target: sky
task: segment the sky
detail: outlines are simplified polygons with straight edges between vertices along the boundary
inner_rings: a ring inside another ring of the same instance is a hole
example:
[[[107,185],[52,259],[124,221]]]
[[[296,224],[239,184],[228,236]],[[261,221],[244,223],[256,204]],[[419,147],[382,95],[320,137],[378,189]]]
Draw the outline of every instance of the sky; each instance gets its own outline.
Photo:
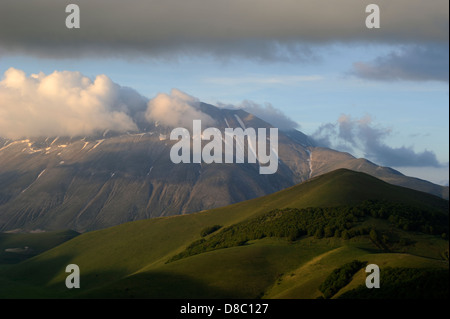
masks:
[[[89,132],[112,127],[123,130],[135,129],[138,118],[183,112],[194,112],[189,106],[190,101],[200,101],[223,107],[244,108],[280,128],[295,128],[314,138],[320,145],[348,152],[357,157],[364,157],[380,165],[396,168],[406,175],[415,176],[441,184],[449,184],[449,4],[447,0],[343,0],[339,1],[287,0],[152,0],[67,0],[1,0],[0,8],[0,136],[12,138],[42,134]],[[65,10],[69,3],[76,3],[80,9],[80,28],[67,29],[65,22],[69,14]],[[365,22],[370,13],[365,10],[370,2],[379,6],[380,28],[367,28]]]

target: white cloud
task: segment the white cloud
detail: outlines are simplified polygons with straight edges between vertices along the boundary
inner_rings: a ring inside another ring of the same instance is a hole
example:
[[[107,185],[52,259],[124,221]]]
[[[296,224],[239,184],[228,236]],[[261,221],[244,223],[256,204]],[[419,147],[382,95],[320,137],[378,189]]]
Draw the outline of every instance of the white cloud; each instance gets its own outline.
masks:
[[[291,119],[280,110],[276,108],[270,103],[266,103],[262,105],[252,101],[245,100],[241,103],[236,105],[222,104],[224,103],[218,103],[218,106],[224,108],[238,109],[242,109],[249,113],[253,114],[275,127],[281,130],[287,130],[299,128],[299,124]]]
[[[196,107],[199,103],[199,100],[177,89],[172,89],[170,94],[160,93],[154,98],[149,101],[147,110],[145,114],[147,121],[151,122],[156,121],[166,126],[173,127],[181,127],[188,128],[192,127],[192,120],[202,120],[202,125],[213,125],[215,122],[210,116],[202,112]]]
[[[41,73],[28,76],[22,71],[11,67],[4,73],[4,77],[0,82],[0,136],[13,139],[25,137],[48,136],[55,136],[59,135],[70,136],[85,135],[108,129],[118,131],[137,130],[137,126],[130,115],[139,108],[145,107],[144,99],[137,93],[130,89],[121,87],[113,82],[106,75],[99,75],[93,80],[78,72],[62,71],[56,71],[48,75]]]
[[[42,73],[27,75],[22,71],[11,67],[4,73],[4,77],[0,82],[0,137],[14,139],[44,136],[71,136],[90,135],[107,130],[119,132],[136,131],[147,122],[158,122],[163,125],[174,127],[180,126],[190,128],[194,119],[201,119],[204,125],[212,125],[216,122],[208,115],[199,109],[199,100],[174,88],[169,94],[160,93],[154,99],[148,100],[132,89],[118,85],[105,75],[97,75],[93,81],[79,72],[63,71],[56,71],[48,75]]]

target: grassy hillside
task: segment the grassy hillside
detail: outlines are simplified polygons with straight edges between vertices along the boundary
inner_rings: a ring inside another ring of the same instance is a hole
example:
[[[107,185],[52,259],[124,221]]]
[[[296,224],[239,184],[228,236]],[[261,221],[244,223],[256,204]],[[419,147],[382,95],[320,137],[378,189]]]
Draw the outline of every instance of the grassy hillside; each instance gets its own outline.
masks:
[[[448,239],[445,235],[426,230],[401,228],[406,223],[412,224],[412,216],[396,212],[397,219],[388,220],[394,212],[378,213],[379,209],[358,215],[352,209],[370,199],[388,203],[392,209],[401,204],[421,211],[426,219],[433,215],[440,218],[429,220],[430,225],[448,217],[448,201],[423,193],[391,185],[365,174],[344,170],[338,170],[274,194],[229,206],[188,215],[160,218],[132,222],[102,230],[85,233],[39,255],[17,264],[2,267],[0,298],[39,297],[66,298],[242,298],[313,298],[322,296],[319,286],[333,270],[355,259],[377,264],[381,267],[435,267],[448,269]],[[205,250],[173,260],[173,257],[183,253],[196,242],[209,243],[222,237],[235,244]],[[65,266],[72,263],[78,264],[81,274],[81,288],[69,290],[65,286]],[[308,228],[319,221],[322,228],[335,227],[333,234],[308,233]],[[305,231],[292,236],[279,232],[293,219],[298,231],[303,226]],[[351,281],[344,289],[364,283],[357,272]],[[325,214],[323,218],[316,219],[315,208],[324,212],[333,211],[337,218]],[[275,220],[273,216],[287,216],[282,223],[271,223],[269,217]],[[205,229],[215,225],[223,226],[208,234],[203,233]],[[266,232],[259,236],[247,236],[262,230]],[[378,236],[375,240],[369,230],[375,230]],[[354,235],[348,237],[343,235],[344,230]],[[273,225],[280,225],[275,231],[270,230]],[[341,207],[333,210],[328,207]],[[304,212],[309,207],[309,213]]]
[[[356,158],[349,154],[344,152],[340,152],[327,148],[315,147],[311,149],[311,154],[312,176],[318,176],[335,170],[341,168],[343,168],[365,173],[376,177],[384,181],[395,185],[402,186],[428,193],[441,197],[448,200],[449,198],[449,187],[437,185],[422,179],[406,176],[391,168],[379,166],[363,158]]]
[[[29,258],[59,245],[66,241],[72,239],[80,234],[71,230],[65,231],[44,232],[28,233],[0,233],[0,265],[5,264],[13,264]]]

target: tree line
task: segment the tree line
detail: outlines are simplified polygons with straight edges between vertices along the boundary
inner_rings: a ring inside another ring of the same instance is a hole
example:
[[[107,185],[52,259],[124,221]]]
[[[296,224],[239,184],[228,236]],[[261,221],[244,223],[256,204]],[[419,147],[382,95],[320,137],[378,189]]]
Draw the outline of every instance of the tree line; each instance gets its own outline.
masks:
[[[356,206],[320,207],[313,207],[301,209],[294,208],[276,209],[261,215],[227,227],[216,225],[202,229],[201,234],[201,239],[193,242],[181,253],[172,257],[168,262],[212,250],[243,245],[252,240],[261,239],[265,237],[278,237],[293,241],[305,236],[313,236],[317,238],[323,238],[334,237],[346,240],[353,237],[367,235],[376,244],[382,246],[389,241],[388,237],[367,226],[359,225],[368,217],[388,220],[391,224],[405,231],[418,231],[447,238],[449,219],[449,215],[436,210],[421,208],[409,205],[376,200],[367,200]]]

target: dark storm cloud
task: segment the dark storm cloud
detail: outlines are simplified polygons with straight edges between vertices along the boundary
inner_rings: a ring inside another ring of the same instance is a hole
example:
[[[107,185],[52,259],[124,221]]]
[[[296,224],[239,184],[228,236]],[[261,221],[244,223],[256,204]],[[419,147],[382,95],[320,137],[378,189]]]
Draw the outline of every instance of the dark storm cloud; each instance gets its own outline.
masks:
[[[92,56],[117,56],[121,57],[148,56],[157,57],[182,54],[209,54],[220,57],[240,56],[262,60],[280,60],[305,59],[312,55],[306,45],[340,42],[411,43],[448,43],[448,0],[433,0],[432,4],[421,0],[377,0],[381,13],[381,29],[370,30],[365,27],[366,5],[374,1],[363,0],[318,1],[272,0],[156,0],[152,1],[144,0],[86,0],[70,1],[48,0],[1,0],[0,5],[0,54],[21,53],[53,58]],[[71,2],[79,4],[81,14],[81,29],[67,29],[65,25],[65,6]]]
[[[376,126],[369,115],[360,119],[353,119],[349,116],[343,114],[336,123],[327,123],[322,125],[312,136],[315,141],[321,146],[333,148],[343,151],[352,152],[359,151],[363,152],[365,157],[379,164],[387,166],[404,167],[419,167],[424,166],[441,167],[434,152],[426,150],[421,152],[414,151],[412,147],[390,147],[383,140],[391,134],[391,130],[386,128]]]
[[[399,52],[393,52],[385,56],[379,57],[372,62],[358,62],[354,64],[353,74],[359,77],[372,80],[399,80],[422,81],[432,80],[449,82],[449,54],[448,45],[437,45],[421,46],[415,45],[402,48]]]

